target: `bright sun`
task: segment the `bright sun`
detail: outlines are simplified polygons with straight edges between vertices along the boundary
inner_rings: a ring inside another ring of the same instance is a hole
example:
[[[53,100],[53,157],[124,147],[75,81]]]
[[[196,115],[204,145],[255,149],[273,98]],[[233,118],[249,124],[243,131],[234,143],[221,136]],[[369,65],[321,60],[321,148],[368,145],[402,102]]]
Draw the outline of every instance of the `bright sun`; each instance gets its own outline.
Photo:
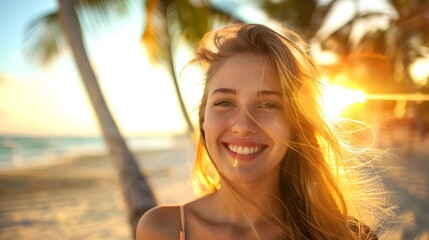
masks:
[[[322,108],[326,118],[331,120],[336,118],[341,115],[342,112],[349,106],[355,103],[361,103],[366,101],[366,96],[364,92],[360,90],[352,89],[339,85],[332,84],[328,83],[327,79],[324,79],[323,82],[325,86],[322,91]]]

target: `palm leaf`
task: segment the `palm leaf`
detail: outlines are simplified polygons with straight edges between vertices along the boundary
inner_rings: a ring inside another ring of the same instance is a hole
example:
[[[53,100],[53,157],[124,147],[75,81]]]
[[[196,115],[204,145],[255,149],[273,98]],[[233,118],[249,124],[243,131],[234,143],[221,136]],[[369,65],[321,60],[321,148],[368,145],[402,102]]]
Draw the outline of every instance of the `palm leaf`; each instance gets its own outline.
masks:
[[[91,32],[95,32],[100,29],[100,27],[108,25],[114,21],[123,16],[127,14],[129,9],[129,0],[73,0],[78,13],[81,24],[87,29],[84,30],[90,30]]]
[[[61,28],[57,12],[53,12],[38,17],[31,21],[29,25],[25,28],[24,37],[24,50],[27,55],[42,64],[50,64],[67,46],[64,40],[64,35]],[[127,0],[73,0],[79,12],[79,18],[81,22],[85,23],[86,29],[89,29],[93,31],[100,29],[100,26],[107,24],[114,20],[114,16],[118,16],[127,12],[128,2]]]
[[[173,1],[165,0],[162,1],[155,0],[151,1],[147,1],[146,7],[147,11],[146,28],[142,37],[142,41],[147,48],[149,58],[154,63],[162,63],[168,58],[170,53],[164,52],[169,49],[165,47],[171,45],[174,50],[176,45],[182,37],[188,44],[194,47],[203,36],[207,32],[220,25],[224,25],[233,21],[238,22],[239,20],[219,9],[215,8],[206,1],[199,1],[201,2],[182,0]]]
[[[25,28],[24,47],[25,52],[27,53],[29,57],[41,62],[43,64],[48,64],[57,57],[60,52],[60,50],[65,48],[66,46],[60,24],[59,23],[58,15],[56,12],[45,15],[39,17],[34,20]]]
[[[194,46],[204,35],[206,33],[219,25],[224,25],[233,21],[238,21],[238,20],[218,9],[214,8],[206,1],[201,1],[199,5],[194,5],[189,2],[191,1],[183,0],[178,0],[176,4],[172,4],[169,10],[169,22],[177,21],[179,24],[175,30],[174,28],[171,30],[181,32],[183,37],[187,40],[187,42]]]
[[[164,13],[164,8],[163,3],[157,0],[148,0],[146,3],[146,26],[141,39],[142,43],[146,46],[147,51],[149,60],[154,63],[161,60],[168,58],[169,54],[166,50],[165,47],[169,42],[168,36],[166,30],[167,28],[166,23],[166,19]]]

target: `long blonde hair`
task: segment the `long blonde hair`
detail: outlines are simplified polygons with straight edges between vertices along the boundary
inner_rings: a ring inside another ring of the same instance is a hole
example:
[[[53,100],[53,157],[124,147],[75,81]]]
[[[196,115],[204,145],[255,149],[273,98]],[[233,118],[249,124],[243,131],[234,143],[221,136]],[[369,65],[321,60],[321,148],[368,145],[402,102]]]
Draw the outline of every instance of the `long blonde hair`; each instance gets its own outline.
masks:
[[[382,200],[381,190],[375,185],[368,186],[368,179],[362,178],[362,167],[365,162],[364,158],[349,149],[340,141],[335,128],[324,119],[320,106],[320,85],[318,71],[311,58],[293,41],[265,26],[257,24],[235,24],[217,31],[206,34],[196,52],[196,60],[206,67],[206,85],[226,60],[241,53],[251,53],[268,57],[269,62],[275,70],[283,94],[285,110],[285,118],[291,129],[291,137],[286,154],[282,160],[279,180],[281,191],[280,198],[284,207],[284,218],[278,220],[285,233],[293,239],[371,239],[372,235],[367,226],[375,228],[380,217],[375,213],[383,209]],[[221,175],[215,168],[207,150],[201,125],[204,121],[207,98],[207,90],[205,88],[199,110],[199,133],[197,137],[196,154],[193,176],[196,190],[202,195],[219,189]],[[375,190],[363,192],[362,189],[368,190],[372,186]],[[301,40],[292,33],[295,40]],[[366,211],[362,210],[362,206],[366,206]],[[362,185],[363,179],[366,185]]]

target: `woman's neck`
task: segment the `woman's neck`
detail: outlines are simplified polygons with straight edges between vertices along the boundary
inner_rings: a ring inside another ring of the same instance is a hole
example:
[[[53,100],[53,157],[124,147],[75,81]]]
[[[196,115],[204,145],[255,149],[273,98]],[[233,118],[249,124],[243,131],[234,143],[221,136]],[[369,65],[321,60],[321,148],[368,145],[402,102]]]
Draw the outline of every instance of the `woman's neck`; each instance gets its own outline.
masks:
[[[233,222],[240,222],[244,224],[248,224],[243,219],[249,220],[255,223],[269,221],[276,217],[281,218],[283,211],[283,205],[279,197],[280,190],[279,189],[278,183],[266,184],[230,184],[223,182],[221,188],[213,196],[213,201],[220,206],[222,212],[228,216],[225,216]]]

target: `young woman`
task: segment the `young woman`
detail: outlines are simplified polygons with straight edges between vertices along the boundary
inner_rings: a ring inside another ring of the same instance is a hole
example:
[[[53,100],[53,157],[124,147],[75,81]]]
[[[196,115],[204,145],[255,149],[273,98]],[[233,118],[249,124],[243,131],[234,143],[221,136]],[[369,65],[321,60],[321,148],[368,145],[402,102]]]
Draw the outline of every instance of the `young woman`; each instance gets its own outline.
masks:
[[[138,224],[137,239],[157,240],[166,239],[196,240],[255,239],[271,240],[286,239],[378,239],[369,226],[377,220],[373,216],[367,217],[366,213],[375,211],[380,205],[365,200],[378,198],[376,194],[368,198],[359,195],[362,189],[367,189],[373,185],[360,185],[359,178],[361,171],[356,162],[362,166],[361,157],[346,153],[347,148],[340,141],[333,128],[324,119],[319,107],[319,83],[316,69],[308,55],[287,38],[265,26],[256,24],[238,24],[207,34],[196,51],[197,59],[206,69],[206,84],[199,111],[200,134],[197,138],[194,172],[196,187],[203,196],[183,205],[157,207],[145,213]]]

